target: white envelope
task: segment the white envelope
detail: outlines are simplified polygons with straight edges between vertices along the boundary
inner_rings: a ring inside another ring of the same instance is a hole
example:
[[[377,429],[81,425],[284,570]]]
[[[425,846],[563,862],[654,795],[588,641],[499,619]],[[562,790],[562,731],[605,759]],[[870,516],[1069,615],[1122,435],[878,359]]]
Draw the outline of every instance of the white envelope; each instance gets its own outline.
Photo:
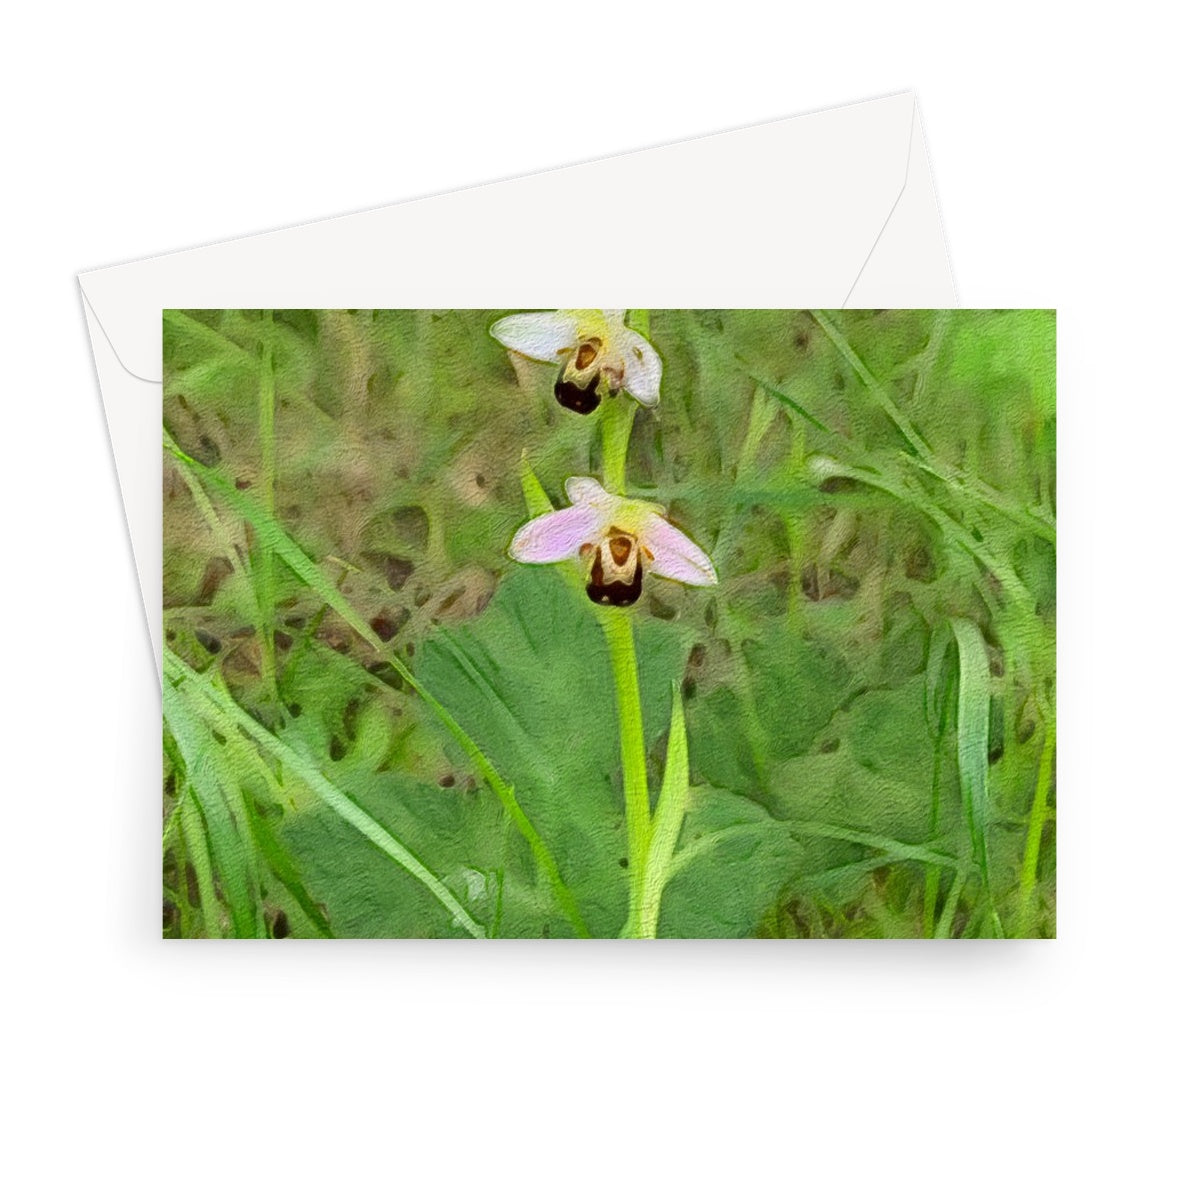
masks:
[[[957,302],[914,94],[906,93],[261,235],[83,273],[79,280],[156,661],[161,661],[162,496],[161,382],[163,308],[905,307],[955,307]]]

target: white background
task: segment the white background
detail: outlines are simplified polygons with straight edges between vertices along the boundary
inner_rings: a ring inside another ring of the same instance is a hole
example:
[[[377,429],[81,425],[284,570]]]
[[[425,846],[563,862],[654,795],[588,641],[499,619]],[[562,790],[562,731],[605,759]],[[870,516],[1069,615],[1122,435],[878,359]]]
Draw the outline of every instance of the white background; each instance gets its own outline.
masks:
[[[3,956],[3,1170],[13,1195],[239,1196],[332,1194],[759,1195],[1178,1196],[1194,1185],[1196,885],[1195,681],[1196,241],[1194,39],[1171,24],[1174,6],[878,4],[660,7],[647,4],[267,5],[194,2],[21,7],[6,16],[3,70],[4,619]],[[909,88],[917,90],[962,305],[1060,308],[1060,939],[1052,944],[418,945],[171,945],[158,942],[158,693],[73,275],[78,270]]]

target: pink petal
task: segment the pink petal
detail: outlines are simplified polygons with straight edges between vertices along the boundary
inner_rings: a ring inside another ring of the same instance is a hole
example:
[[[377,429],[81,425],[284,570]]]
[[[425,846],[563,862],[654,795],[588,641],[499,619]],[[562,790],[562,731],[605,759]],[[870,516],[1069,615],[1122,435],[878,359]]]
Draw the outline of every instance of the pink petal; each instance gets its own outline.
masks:
[[[652,345],[639,334],[631,330],[624,330],[622,340],[621,350],[624,366],[624,389],[645,408],[658,405],[662,372],[662,361]]]
[[[642,531],[642,542],[654,557],[648,568],[655,574],[684,583],[703,586],[717,584],[717,574],[708,556],[684,534],[662,517],[650,514],[645,520]]]
[[[496,321],[490,328],[490,335],[510,350],[537,361],[554,363],[562,352],[572,349],[578,341],[578,321],[575,316],[559,311],[514,314]]]
[[[595,478],[576,476],[567,478],[564,487],[565,491],[572,504],[579,505],[583,504],[595,506],[603,505],[614,499]]]
[[[516,533],[509,548],[509,556],[518,561],[528,563],[549,563],[563,561],[574,557],[584,543],[598,541],[604,530],[595,510],[584,506],[573,506],[540,516],[523,525]]]

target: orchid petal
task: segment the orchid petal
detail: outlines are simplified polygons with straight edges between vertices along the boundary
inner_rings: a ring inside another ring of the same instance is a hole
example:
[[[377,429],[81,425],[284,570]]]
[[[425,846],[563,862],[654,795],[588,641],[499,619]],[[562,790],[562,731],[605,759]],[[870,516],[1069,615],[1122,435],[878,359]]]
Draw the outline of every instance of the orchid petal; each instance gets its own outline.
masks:
[[[651,343],[635,331],[625,329],[622,334],[620,346],[624,368],[623,386],[635,400],[645,407],[655,407],[659,402],[659,393],[663,367],[661,359]]]
[[[574,557],[586,542],[598,542],[605,531],[605,523],[595,509],[588,506],[573,506],[537,517],[521,527],[513,538],[508,551],[510,556],[519,562],[540,564],[564,561]]]
[[[683,533],[661,516],[650,514],[644,519],[641,541],[652,557],[649,568],[654,574],[684,583],[703,586],[717,584],[717,574],[708,556]]]
[[[491,326],[490,335],[508,349],[539,362],[556,363],[564,352],[571,350],[579,341],[579,323],[576,314],[561,311],[517,313],[500,319]]]
[[[567,496],[573,505],[589,505],[593,507],[606,506],[617,499],[605,490],[599,482],[592,478],[575,476],[566,479],[564,487]]]

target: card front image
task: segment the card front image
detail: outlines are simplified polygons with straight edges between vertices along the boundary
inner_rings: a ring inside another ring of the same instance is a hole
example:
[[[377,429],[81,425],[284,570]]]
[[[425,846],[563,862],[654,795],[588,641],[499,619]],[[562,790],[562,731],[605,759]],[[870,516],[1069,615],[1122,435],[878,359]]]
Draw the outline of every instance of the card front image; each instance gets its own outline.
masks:
[[[163,937],[943,938],[1055,936],[1055,314],[1045,310],[202,310],[163,312]]]

